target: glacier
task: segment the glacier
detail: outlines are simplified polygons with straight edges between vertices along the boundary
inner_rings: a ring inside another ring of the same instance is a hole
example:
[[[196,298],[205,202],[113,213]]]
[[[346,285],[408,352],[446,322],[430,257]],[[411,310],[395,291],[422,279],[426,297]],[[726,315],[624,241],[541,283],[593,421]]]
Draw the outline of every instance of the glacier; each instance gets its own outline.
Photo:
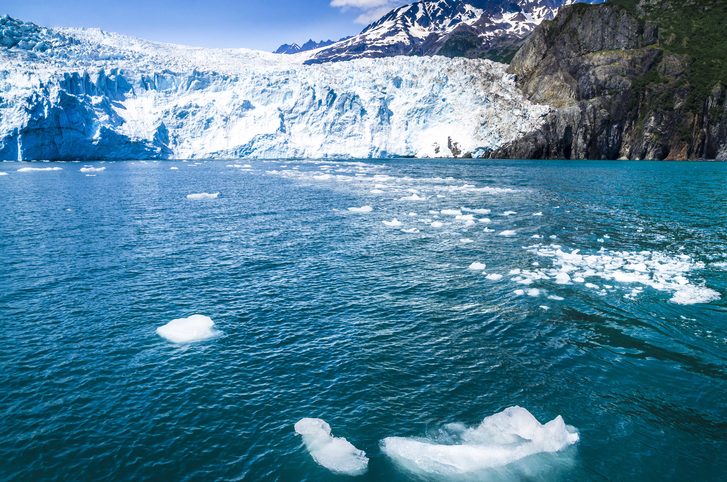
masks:
[[[436,57],[398,57],[305,65],[315,51],[290,56],[243,49],[208,49],[152,42],[94,29],[46,28],[6,16],[0,17],[0,160],[41,160],[245,158],[334,158],[455,157],[474,156],[512,141],[540,126],[550,107],[527,102],[504,65],[485,60]]]

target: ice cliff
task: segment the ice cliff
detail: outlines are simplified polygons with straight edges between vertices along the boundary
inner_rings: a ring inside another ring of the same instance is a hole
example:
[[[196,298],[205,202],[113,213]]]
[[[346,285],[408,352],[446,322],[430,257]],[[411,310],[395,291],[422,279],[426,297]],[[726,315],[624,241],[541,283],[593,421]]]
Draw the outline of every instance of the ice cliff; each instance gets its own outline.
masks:
[[[522,96],[504,65],[484,60],[402,57],[311,65],[304,65],[310,54],[280,55],[241,49],[205,49],[150,42],[93,29],[52,29],[0,16],[0,159],[123,159],[227,157],[292,158],[420,156],[425,157],[461,156],[491,150],[520,137],[540,125],[549,108],[530,103]]]

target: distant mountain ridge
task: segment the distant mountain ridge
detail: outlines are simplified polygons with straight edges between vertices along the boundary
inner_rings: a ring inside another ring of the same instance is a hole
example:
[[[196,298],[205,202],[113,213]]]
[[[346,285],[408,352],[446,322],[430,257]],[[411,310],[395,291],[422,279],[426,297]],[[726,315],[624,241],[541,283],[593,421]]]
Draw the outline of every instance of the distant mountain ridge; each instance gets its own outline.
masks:
[[[317,42],[311,39],[301,45],[296,43],[290,44],[284,44],[274,51],[275,54],[295,54],[313,50],[329,46],[339,41],[345,40],[350,37],[345,38],[337,41],[329,40],[322,40]]]
[[[393,10],[380,19],[366,27],[360,34],[326,47],[312,57],[307,63],[318,63],[349,60],[359,58],[376,58],[403,55],[441,55],[452,57],[487,58],[498,61],[509,61],[525,39],[542,21],[553,19],[561,6],[575,4],[578,0],[423,0]],[[588,4],[598,0],[588,0]]]

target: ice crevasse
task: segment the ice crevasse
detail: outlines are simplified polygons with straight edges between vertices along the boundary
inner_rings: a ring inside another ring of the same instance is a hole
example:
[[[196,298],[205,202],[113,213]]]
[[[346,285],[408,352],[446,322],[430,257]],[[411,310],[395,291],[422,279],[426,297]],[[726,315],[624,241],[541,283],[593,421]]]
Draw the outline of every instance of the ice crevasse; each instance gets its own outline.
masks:
[[[360,158],[406,156],[429,157],[457,157],[477,154],[516,139],[540,125],[549,107],[531,104],[521,95],[505,65],[483,60],[436,57],[403,57],[305,65],[306,55],[278,55],[243,49],[206,49],[155,43],[93,29],[48,29],[7,17],[1,17],[0,74],[0,159],[17,160],[207,158],[245,157],[258,158]]]

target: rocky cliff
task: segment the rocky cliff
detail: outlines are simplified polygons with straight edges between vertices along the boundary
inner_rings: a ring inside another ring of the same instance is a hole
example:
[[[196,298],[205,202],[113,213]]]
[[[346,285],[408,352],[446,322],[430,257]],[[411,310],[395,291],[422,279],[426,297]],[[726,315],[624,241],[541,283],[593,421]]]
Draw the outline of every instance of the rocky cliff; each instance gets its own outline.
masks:
[[[575,5],[563,8],[553,21],[543,23],[528,39],[515,56],[509,70],[518,77],[518,83],[531,100],[554,107],[544,125],[533,132],[488,154],[492,158],[632,159],[727,159],[727,46],[723,34],[723,26],[727,16],[727,3],[722,0],[615,0],[605,5]]]

